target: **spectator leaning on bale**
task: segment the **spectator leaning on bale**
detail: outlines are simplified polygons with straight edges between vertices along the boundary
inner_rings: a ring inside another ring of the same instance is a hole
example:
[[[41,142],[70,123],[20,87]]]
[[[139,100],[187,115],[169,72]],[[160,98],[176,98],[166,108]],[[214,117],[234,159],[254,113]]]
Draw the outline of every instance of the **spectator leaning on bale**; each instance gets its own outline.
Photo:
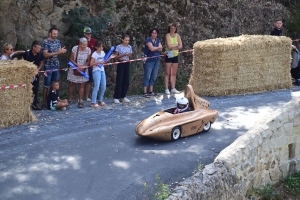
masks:
[[[65,47],[61,47],[61,43],[60,42],[57,38],[58,34],[58,29],[55,27],[50,28],[50,29],[48,33],[49,37],[43,41],[42,47],[44,58],[45,56],[44,65],[44,69],[47,70],[56,70],[54,71],[47,71],[47,76],[44,77],[43,99],[43,101],[42,109],[47,109],[46,102],[46,101],[48,90],[52,81],[58,81],[59,79],[59,71],[60,65],[58,57],[59,55],[64,53],[67,51]]]
[[[34,96],[34,98],[32,106],[31,106],[33,110],[40,110],[42,109],[37,106],[38,102],[37,95],[38,97],[39,79],[39,72],[42,68],[43,67],[43,63],[44,57],[41,51],[41,44],[40,42],[35,40],[32,44],[31,49],[27,51],[23,54],[23,59],[34,63],[37,67],[37,73],[33,82],[32,81],[33,88],[32,88]]]
[[[13,56],[13,55],[22,54],[26,51],[15,51],[14,53],[12,44],[5,43],[3,46],[3,54],[0,59],[1,60],[11,60]]]

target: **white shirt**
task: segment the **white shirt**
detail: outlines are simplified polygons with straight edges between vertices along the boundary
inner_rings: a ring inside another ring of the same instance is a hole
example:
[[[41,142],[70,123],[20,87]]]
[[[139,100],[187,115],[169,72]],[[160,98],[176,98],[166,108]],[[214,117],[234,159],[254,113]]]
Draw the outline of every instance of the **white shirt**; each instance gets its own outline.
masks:
[[[99,55],[96,50],[92,55],[92,58],[94,58],[95,62],[103,61],[103,60],[105,56],[106,55],[104,51],[101,51],[101,52]],[[100,67],[102,68],[98,67],[98,65],[94,65],[96,66],[93,66],[93,72],[98,70],[103,71],[104,71],[104,66]]]
[[[10,59],[6,58],[8,57],[3,54],[0,59],[1,60],[11,60],[14,54],[13,52],[10,56]]]

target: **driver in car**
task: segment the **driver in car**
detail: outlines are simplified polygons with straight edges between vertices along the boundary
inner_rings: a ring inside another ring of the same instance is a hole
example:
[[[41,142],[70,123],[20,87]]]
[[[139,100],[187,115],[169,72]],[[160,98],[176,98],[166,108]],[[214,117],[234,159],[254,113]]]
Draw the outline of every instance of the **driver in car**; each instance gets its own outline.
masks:
[[[188,111],[189,102],[187,98],[183,97],[182,97],[178,99],[177,100],[177,107],[174,111],[174,115],[175,114],[186,112]]]

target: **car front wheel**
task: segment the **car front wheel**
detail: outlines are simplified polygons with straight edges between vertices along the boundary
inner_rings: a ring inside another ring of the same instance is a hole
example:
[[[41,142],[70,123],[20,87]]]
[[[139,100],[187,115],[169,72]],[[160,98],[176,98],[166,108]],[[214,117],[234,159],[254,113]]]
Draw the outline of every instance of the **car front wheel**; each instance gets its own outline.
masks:
[[[181,132],[181,130],[179,126],[177,126],[173,128],[171,134],[171,138],[172,140],[176,140],[180,138]]]
[[[211,126],[211,122],[209,120],[208,122],[204,124],[203,131],[205,132],[209,131],[209,130]]]

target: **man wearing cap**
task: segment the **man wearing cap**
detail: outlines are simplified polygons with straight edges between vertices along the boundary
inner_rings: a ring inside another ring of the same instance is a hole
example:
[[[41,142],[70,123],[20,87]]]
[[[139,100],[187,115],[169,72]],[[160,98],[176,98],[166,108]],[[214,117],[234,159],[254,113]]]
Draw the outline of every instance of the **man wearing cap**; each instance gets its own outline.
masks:
[[[91,54],[95,51],[95,47],[97,40],[91,37],[92,32],[91,28],[87,27],[85,27],[83,31],[84,36],[88,41],[88,45],[87,45],[91,50]],[[89,73],[89,80],[85,85],[85,93],[86,101],[91,101],[90,97],[89,99],[89,95],[91,84],[92,82],[93,84],[93,67],[89,67],[88,69]],[[77,45],[79,45],[79,40],[78,38]]]

